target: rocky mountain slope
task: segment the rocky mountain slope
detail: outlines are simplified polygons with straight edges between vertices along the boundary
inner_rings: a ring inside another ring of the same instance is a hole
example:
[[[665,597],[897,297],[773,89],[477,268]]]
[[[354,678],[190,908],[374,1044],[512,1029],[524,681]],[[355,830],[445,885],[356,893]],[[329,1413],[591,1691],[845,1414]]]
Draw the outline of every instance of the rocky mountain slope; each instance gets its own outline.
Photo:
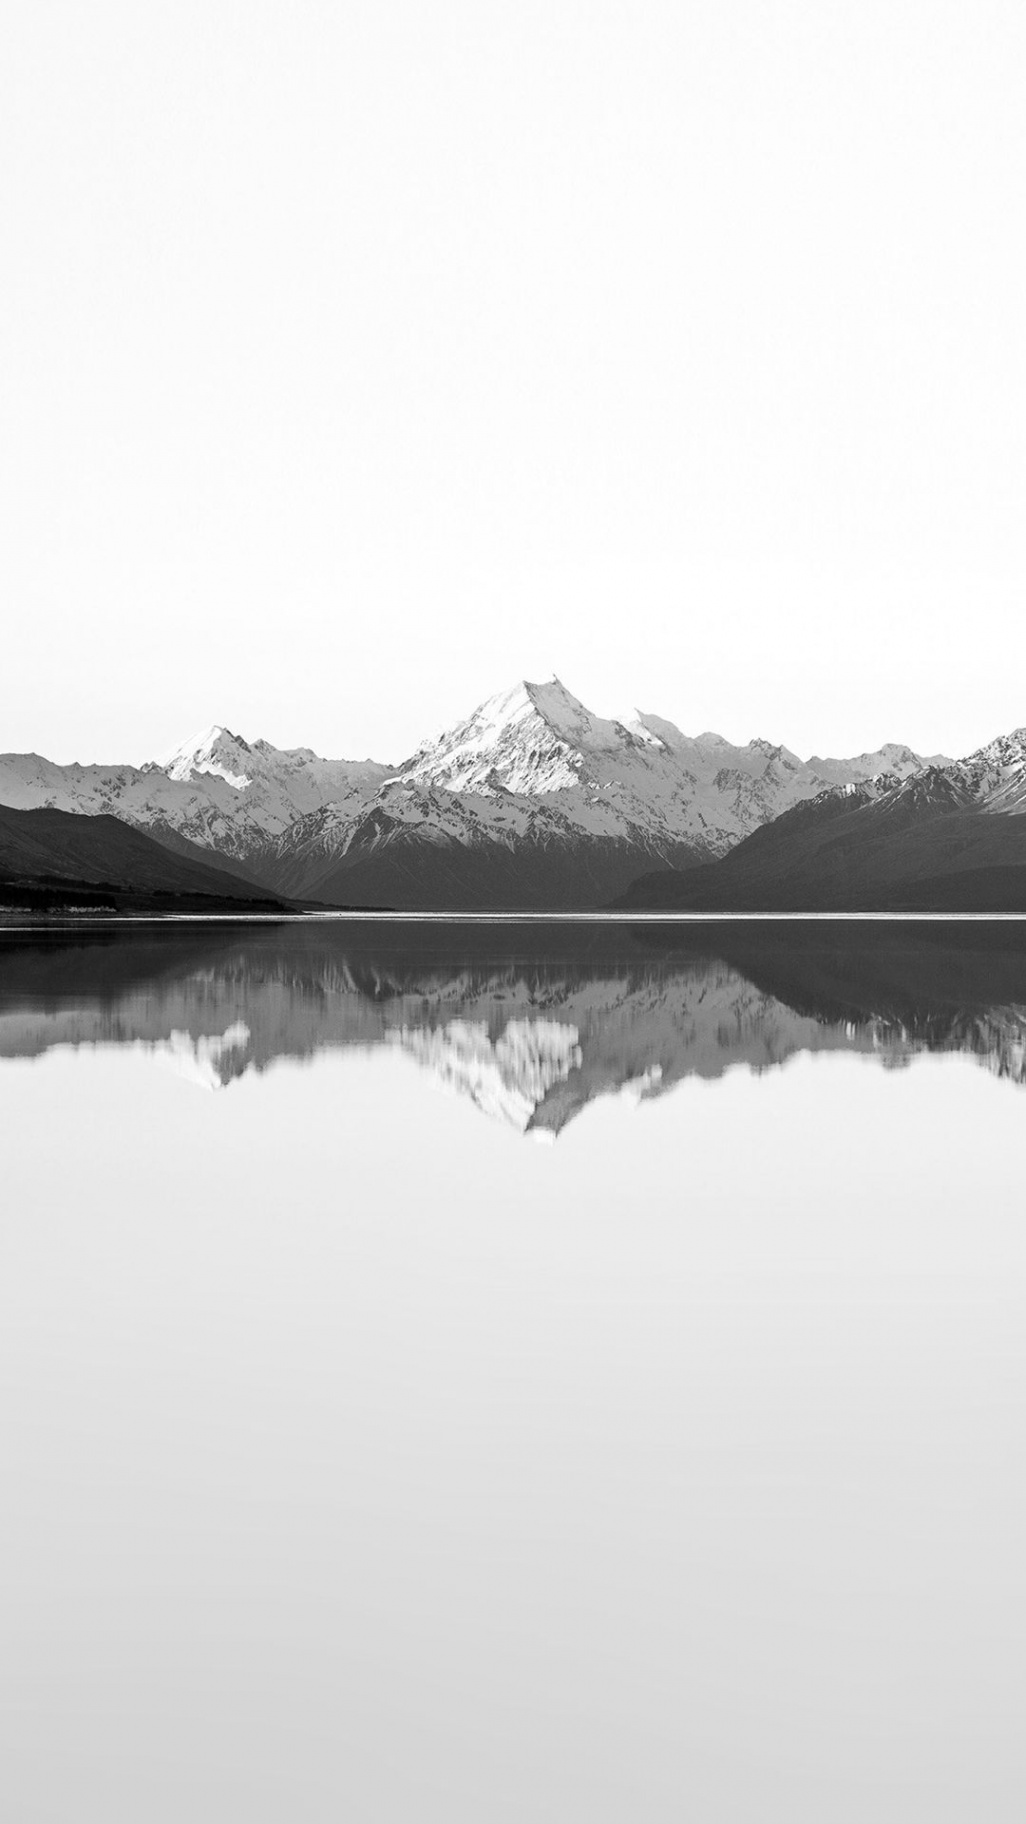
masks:
[[[622,902],[628,907],[704,910],[924,910],[981,911],[1026,910],[1026,728],[991,742],[961,761],[932,766],[903,779],[888,773],[868,782],[835,787],[754,832],[718,863],[700,872],[654,873],[637,881]]]
[[[760,739],[738,748],[714,733],[691,738],[657,715],[635,715],[621,722],[598,718],[555,679],[543,684],[521,683],[489,700],[464,721],[423,745],[397,769],[374,762],[325,761],[308,749],[280,750],[263,740],[251,744],[221,726],[145,767],[57,766],[37,756],[0,755],[0,804],[117,816],[173,848],[199,844],[275,892],[334,903],[437,909],[594,907],[625,891],[637,875],[661,868],[681,869],[716,860],[768,820],[839,782],[867,782],[884,768],[897,777],[913,777],[925,763],[912,750],[896,745],[849,759],[801,760],[786,748]]]

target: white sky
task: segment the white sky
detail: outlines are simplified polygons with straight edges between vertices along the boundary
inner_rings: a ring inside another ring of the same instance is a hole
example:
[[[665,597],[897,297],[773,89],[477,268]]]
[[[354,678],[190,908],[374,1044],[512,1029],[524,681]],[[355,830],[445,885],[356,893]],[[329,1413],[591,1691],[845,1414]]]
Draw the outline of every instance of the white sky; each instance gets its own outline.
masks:
[[[215,720],[285,745],[393,759],[515,678],[558,675],[600,713],[654,709],[689,729],[780,738],[799,751],[852,752],[891,738],[959,753],[1026,719],[1026,9],[1019,0],[762,0],[367,0],[207,1],[5,0],[0,13],[0,601],[3,616],[1,749],[35,748],[57,757],[143,759]]]

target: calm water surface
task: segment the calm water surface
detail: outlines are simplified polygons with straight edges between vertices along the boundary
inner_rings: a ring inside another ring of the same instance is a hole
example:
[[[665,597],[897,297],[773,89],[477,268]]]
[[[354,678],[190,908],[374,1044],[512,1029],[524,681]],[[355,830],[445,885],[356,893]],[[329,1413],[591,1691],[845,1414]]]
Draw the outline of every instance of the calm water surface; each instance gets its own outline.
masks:
[[[1026,937],[1016,928],[449,928],[319,925],[21,933],[0,937],[0,1116],[4,1197],[0,1315],[0,1812],[14,1824],[322,1824],[830,1820],[830,1824],[1021,1820],[1026,1813],[1026,1738],[1022,1726],[1026,1505]]]

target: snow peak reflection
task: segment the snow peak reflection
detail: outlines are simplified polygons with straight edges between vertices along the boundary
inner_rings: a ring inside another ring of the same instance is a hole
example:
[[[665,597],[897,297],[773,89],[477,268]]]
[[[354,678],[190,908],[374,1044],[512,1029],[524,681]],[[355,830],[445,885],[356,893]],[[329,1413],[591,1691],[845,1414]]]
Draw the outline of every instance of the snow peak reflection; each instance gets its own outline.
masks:
[[[404,926],[385,921],[359,926],[314,923],[246,928],[150,926],[144,929],[10,934],[0,938],[0,1057],[38,1056],[55,1046],[135,1045],[210,1089],[221,1088],[280,1059],[305,1059],[335,1048],[387,1047],[407,1055],[443,1083],[522,1132],[554,1136],[590,1101],[628,1088],[641,1100],[663,1095],[685,1077],[717,1078],[737,1067],[766,1072],[802,1052],[855,1052],[898,1067],[923,1052],[969,1052],[999,1076],[1026,1082],[1026,928],[1015,925],[748,926]]]

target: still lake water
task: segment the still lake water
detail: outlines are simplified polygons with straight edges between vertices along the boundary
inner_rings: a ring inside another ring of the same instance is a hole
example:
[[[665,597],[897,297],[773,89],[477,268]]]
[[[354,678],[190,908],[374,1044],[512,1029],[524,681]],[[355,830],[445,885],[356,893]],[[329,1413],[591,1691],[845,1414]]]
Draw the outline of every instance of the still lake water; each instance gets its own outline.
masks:
[[[4,1200],[0,1314],[0,1816],[34,1824],[527,1824],[970,1821],[1026,1816],[1023,1643],[1026,1626],[1026,926],[409,927],[346,923],[86,929],[0,936],[0,1109]]]

